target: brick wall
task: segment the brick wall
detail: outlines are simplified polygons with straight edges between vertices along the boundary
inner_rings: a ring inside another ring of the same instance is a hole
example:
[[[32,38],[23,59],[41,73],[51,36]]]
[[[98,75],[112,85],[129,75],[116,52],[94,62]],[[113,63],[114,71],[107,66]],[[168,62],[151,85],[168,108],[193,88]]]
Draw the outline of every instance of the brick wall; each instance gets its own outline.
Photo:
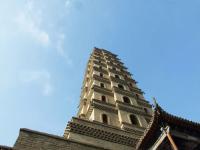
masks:
[[[80,143],[79,143],[65,139],[62,137],[57,136],[39,132],[38,131],[34,131],[27,129],[21,129],[17,140],[13,148],[15,150],[104,150],[106,149],[95,147],[93,146]]]

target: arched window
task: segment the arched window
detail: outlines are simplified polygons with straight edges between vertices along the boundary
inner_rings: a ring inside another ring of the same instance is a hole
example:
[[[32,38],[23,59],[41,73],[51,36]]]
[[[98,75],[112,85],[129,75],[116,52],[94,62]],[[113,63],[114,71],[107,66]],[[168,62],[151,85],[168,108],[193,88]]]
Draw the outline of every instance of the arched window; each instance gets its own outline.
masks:
[[[119,84],[118,83],[118,88],[123,89],[124,91],[124,89],[123,85]]]
[[[132,83],[129,83],[130,87],[133,87]]]
[[[124,102],[130,104],[130,99],[128,97],[124,96],[123,99]]]
[[[108,118],[106,114],[102,114],[102,122],[106,124],[108,124]]]
[[[115,75],[115,78],[119,79],[119,76],[117,75]]]
[[[85,87],[85,92],[87,92],[88,91],[88,87]]]
[[[99,69],[102,69],[102,66],[99,66]]]
[[[135,94],[136,98],[139,99],[139,95],[137,94]]]
[[[100,73],[100,77],[103,77],[103,73]]]
[[[130,120],[133,125],[139,125],[139,123],[137,117],[135,115],[131,114],[130,116]]]
[[[105,87],[103,83],[100,83],[100,87],[104,88]]]
[[[102,101],[105,102],[106,102],[106,96],[103,95],[101,98]]]
[[[116,70],[116,68],[114,67],[111,69]]]
[[[148,113],[148,109],[146,108],[144,108],[145,113],[149,114]]]

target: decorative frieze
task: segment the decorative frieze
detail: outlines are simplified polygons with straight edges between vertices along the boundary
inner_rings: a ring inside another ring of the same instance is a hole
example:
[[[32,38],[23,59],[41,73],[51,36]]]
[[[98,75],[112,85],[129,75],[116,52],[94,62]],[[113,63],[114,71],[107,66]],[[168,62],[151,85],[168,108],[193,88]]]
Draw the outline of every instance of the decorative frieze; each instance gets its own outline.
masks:
[[[103,130],[98,129],[87,126],[80,124],[72,122],[70,122],[67,127],[69,133],[70,132],[71,132],[79,134],[96,138],[111,142],[120,144],[129,146],[133,146],[133,148],[136,144],[137,140],[133,138],[119,134],[114,133]]]
[[[143,135],[145,128],[140,126],[131,124],[126,122],[122,122],[122,128],[128,131],[134,132],[136,134],[141,135],[139,136]]]

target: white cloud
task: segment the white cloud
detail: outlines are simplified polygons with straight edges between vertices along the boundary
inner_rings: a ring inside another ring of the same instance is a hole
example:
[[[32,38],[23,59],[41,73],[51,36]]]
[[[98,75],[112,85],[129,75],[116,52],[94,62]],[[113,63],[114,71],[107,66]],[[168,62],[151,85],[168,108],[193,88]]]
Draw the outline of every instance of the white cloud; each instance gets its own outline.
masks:
[[[66,53],[64,47],[65,38],[65,34],[63,33],[58,33],[57,36],[56,49],[59,55],[63,57],[64,59],[65,57],[65,59],[67,63],[67,64],[71,65],[72,63],[71,59],[69,57]]]
[[[16,16],[15,21],[17,23],[17,27],[19,27],[20,31],[27,34],[33,38],[34,40],[38,42],[44,46],[48,46],[48,48],[50,48],[54,49],[59,56],[63,57],[65,62],[69,65],[73,64],[72,63],[71,59],[67,53],[67,50],[65,49],[66,35],[61,31],[60,31],[62,27],[58,26],[55,22],[52,22],[44,18],[43,15],[46,11],[44,11],[36,2],[38,1],[31,0],[27,0],[23,8],[18,12]],[[73,0],[66,0],[65,3],[65,7],[70,8],[66,10],[71,10],[71,7],[74,6],[75,1]],[[51,39],[50,36],[50,32],[47,32],[47,28],[46,30],[47,25],[51,25],[49,24],[53,25],[51,27],[49,26],[47,27],[53,28],[51,31]],[[50,41],[55,41],[53,42]]]
[[[20,29],[25,32],[28,33],[36,40],[40,43],[46,46],[47,45],[50,43],[50,38],[48,32],[41,28],[41,25],[42,21],[43,21],[41,16],[42,12],[41,10],[34,8],[34,4],[32,0],[28,0],[26,4],[24,10],[20,11],[17,15],[15,19],[16,22]]]
[[[51,95],[51,94],[53,91],[53,87],[51,83],[51,76],[49,72],[44,70],[36,70],[34,71],[22,71],[20,74],[20,80],[24,83],[31,85],[37,85],[38,87],[41,91],[43,95],[47,96]]]

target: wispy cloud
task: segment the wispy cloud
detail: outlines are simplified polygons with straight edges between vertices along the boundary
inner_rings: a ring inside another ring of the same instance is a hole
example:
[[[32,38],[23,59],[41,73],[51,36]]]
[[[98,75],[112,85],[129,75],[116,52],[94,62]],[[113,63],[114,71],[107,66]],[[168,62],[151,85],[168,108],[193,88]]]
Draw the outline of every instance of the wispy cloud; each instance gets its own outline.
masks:
[[[53,87],[51,83],[51,76],[49,72],[44,70],[36,70],[34,71],[22,71],[20,74],[20,80],[24,83],[32,85],[35,85],[36,84],[41,91],[43,95],[47,96],[51,95],[51,94],[53,91]]]
[[[44,15],[44,13],[48,10],[45,10],[45,12],[43,7],[38,7],[41,5],[36,5],[39,3],[35,3],[38,1],[31,0],[27,0],[22,9],[18,11],[18,12],[15,18],[15,22],[17,23],[17,27],[24,33],[26,33],[42,45],[44,46],[48,46],[49,49],[54,49],[57,54],[63,58],[64,58],[64,60],[68,65],[72,65],[72,61],[67,52],[65,43],[66,41],[66,33],[61,31],[63,27],[64,26],[59,25],[56,23],[56,19],[55,18],[53,23],[51,19],[47,19],[43,17],[46,16],[50,17],[48,13]],[[76,0],[67,0],[63,1],[65,5],[64,8],[68,7],[70,11],[74,6],[74,4]],[[49,30],[48,31],[48,27],[53,29]],[[65,18],[67,18],[66,15]]]
[[[48,32],[41,28],[41,24],[43,21],[41,16],[42,12],[41,10],[35,8],[34,6],[34,2],[33,0],[29,0],[25,5],[23,10],[20,11],[17,15],[15,19],[16,22],[19,28],[23,31],[29,34],[36,40],[40,43],[46,46],[47,45],[50,43],[50,38]]]
[[[72,62],[67,53],[66,52],[64,44],[65,40],[65,34],[63,33],[57,33],[57,36],[56,49],[59,55],[63,57],[64,59],[65,57],[65,59],[67,63],[67,64],[71,65],[72,63]]]

